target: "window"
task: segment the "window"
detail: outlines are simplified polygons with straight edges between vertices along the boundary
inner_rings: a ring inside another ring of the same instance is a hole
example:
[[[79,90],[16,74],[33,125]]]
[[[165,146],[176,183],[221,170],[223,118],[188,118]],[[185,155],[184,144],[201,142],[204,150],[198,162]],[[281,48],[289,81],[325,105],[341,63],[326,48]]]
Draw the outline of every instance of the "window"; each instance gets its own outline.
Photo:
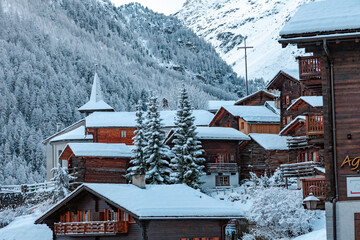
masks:
[[[229,186],[230,184],[229,176],[216,176],[216,186]]]
[[[282,120],[283,120],[283,125],[286,125],[286,118],[284,116]]]
[[[289,104],[290,102],[290,96],[286,96],[286,104]]]
[[[124,130],[122,131],[121,132],[121,136],[122,138],[126,138],[126,131]]]
[[[222,154],[218,154],[217,163],[224,163],[224,155]]]
[[[232,163],[235,159],[233,154],[230,154],[230,160]]]
[[[240,127],[242,131],[245,127],[244,126],[244,122],[241,122],[241,127]]]
[[[231,127],[231,123],[230,122],[225,124],[224,123],[224,127]]]
[[[288,124],[292,121],[292,117],[290,116],[288,116],[287,119],[287,124]]]

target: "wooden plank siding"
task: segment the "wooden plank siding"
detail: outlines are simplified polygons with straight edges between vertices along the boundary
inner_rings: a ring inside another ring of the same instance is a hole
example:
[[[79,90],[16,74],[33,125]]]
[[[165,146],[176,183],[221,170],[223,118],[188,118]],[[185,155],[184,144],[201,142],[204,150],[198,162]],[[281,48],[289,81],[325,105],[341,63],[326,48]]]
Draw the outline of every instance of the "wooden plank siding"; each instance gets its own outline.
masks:
[[[70,170],[70,172],[76,172],[76,182],[99,183],[126,183],[126,180],[124,176],[129,165],[130,158],[114,158],[92,157],[78,157],[74,156],[70,158],[68,167]]]
[[[239,105],[256,106],[262,106],[264,105],[266,101],[274,101],[275,99],[275,97],[270,94],[263,91],[259,91],[259,92],[251,96],[246,98],[244,96],[244,99],[236,102],[235,105]]]
[[[209,126],[212,127],[231,127],[236,129],[239,130],[239,123],[238,119],[240,118],[234,116],[222,108],[221,108],[212,121]]]
[[[253,140],[242,144],[241,143],[239,150],[239,174],[240,180],[246,179],[250,177],[249,172],[255,172],[258,176],[263,175],[265,171],[270,175],[282,164],[291,163],[296,163],[297,159],[298,151],[292,151],[270,150],[265,149]]]
[[[334,87],[335,123],[332,122],[331,99],[330,63],[326,55],[322,50],[322,45],[311,44],[307,45],[297,45],[305,48],[307,52],[313,52],[314,57],[321,57],[322,84],[324,105],[324,149],[325,147],[324,155],[326,174],[327,200],[329,201],[335,197],[335,177],[338,177],[338,182],[339,200],[360,200],[359,196],[348,198],[346,190],[346,177],[355,176],[360,176],[347,165],[340,167],[347,155],[352,159],[360,155],[359,144],[360,146],[360,110],[360,97],[359,93],[360,85],[360,76],[359,72],[360,62],[360,45],[354,41],[341,41],[339,42],[328,42],[328,47],[330,50],[334,68]],[[336,160],[337,176],[334,176],[333,151],[333,130],[334,126],[336,130]],[[347,138],[350,133],[351,139]]]
[[[112,128],[86,128],[87,135],[88,134],[92,134],[93,136],[93,142],[104,143],[124,143],[127,145],[133,145],[133,140],[131,139],[135,136],[134,132],[137,128],[120,128],[114,127]],[[126,135],[125,137],[124,135],[124,131]]]

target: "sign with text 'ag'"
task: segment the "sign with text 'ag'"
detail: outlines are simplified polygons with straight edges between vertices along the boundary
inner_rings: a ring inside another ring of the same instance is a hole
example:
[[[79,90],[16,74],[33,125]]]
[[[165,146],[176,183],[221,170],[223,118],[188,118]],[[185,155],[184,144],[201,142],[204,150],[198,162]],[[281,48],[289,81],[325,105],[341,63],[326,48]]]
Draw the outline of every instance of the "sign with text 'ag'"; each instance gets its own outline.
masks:
[[[347,177],[347,196],[350,197],[360,197],[360,177]]]

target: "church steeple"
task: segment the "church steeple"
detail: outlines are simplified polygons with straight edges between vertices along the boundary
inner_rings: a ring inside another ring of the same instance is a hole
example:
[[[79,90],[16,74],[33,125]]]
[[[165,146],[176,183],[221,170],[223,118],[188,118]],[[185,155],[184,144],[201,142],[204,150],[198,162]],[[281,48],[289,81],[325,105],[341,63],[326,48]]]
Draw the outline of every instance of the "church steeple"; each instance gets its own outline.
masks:
[[[94,112],[99,111],[103,111],[101,112],[108,111],[112,112],[115,110],[103,100],[103,94],[101,88],[100,80],[98,76],[97,69],[97,64],[96,66],[94,78],[94,79],[91,92],[90,99],[88,102],[78,109],[81,113],[86,113],[87,115]]]

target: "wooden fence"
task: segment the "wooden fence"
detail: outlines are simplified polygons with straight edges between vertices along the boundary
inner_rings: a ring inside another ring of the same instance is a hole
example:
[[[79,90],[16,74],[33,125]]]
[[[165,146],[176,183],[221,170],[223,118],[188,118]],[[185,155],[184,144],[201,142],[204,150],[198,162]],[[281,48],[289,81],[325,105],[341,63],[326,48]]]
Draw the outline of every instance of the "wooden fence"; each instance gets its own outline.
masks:
[[[43,183],[28,184],[16,185],[0,185],[0,192],[12,192],[16,193],[20,192],[24,193],[31,192],[45,191],[49,191],[53,189],[55,185],[55,182],[45,182]]]

